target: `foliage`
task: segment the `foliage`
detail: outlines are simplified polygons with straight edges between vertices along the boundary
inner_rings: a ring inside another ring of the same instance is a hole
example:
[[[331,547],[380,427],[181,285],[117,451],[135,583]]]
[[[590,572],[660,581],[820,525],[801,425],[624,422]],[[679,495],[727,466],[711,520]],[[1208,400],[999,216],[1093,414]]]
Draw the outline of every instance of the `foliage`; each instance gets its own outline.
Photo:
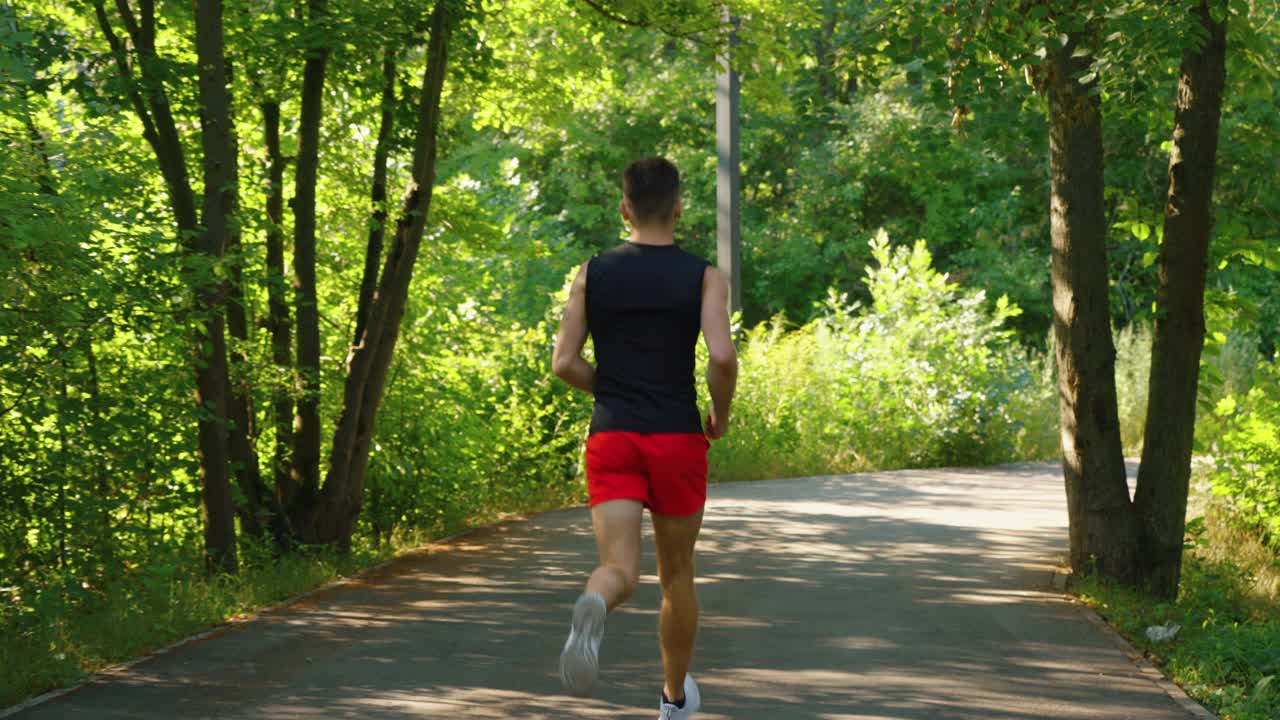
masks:
[[[735,405],[733,432],[715,448],[713,474],[718,480],[920,466],[990,464],[1011,458],[1019,425],[1007,411],[1009,396],[1032,381],[1012,343],[1012,332],[1001,326],[1019,311],[1002,298],[989,311],[982,291],[963,291],[931,266],[932,258],[924,243],[892,249],[883,231],[869,244],[876,264],[865,272],[872,304],[863,310],[832,291],[819,318],[788,334],[782,316],[747,333],[741,355],[740,393]]]
[[[1217,403],[1216,413],[1224,421],[1225,429],[1214,451],[1216,467],[1210,478],[1214,494],[1225,499],[1233,509],[1235,519],[1244,526],[1259,532],[1280,553],[1280,363],[1273,362],[1259,369],[1260,376],[1255,386],[1243,395],[1229,395]]]
[[[589,415],[589,399],[576,395],[547,371],[554,326],[543,321],[529,327],[502,319],[486,301],[469,298],[454,306],[437,304],[415,319],[393,372],[393,383],[382,414],[363,520],[373,539],[392,542],[395,533],[418,532],[440,535],[505,512],[524,512],[555,507],[584,499],[577,460]]]
[[[950,3],[740,1],[730,5],[741,21],[745,257],[743,379],[733,433],[712,452],[717,479],[1052,457],[1058,452],[1056,388],[1047,337],[1050,311],[1044,109],[1022,74],[1059,19],[1018,16],[1018,4],[973,2],[976,12],[945,14]],[[90,7],[69,2],[0,3],[0,551],[1,668],[24,671],[1,695],[14,698],[281,593],[330,575],[307,556],[263,559],[230,589],[190,578],[201,532],[190,341],[197,324],[159,170]],[[680,243],[707,258],[715,253],[714,32],[699,33],[709,5],[682,0],[462,1],[445,107],[436,198],[378,428],[356,546],[373,552],[493,517],[582,499],[579,450],[590,402],[549,378],[546,366],[557,311],[547,303],[571,267],[619,239],[617,174],[628,159],[656,153],[674,157],[685,175]],[[332,0],[326,21],[313,27],[288,3],[227,1],[227,36],[239,147],[241,252],[205,273],[243,269],[250,333],[234,378],[254,399],[253,437],[264,465],[276,440],[272,392],[294,389],[292,368],[275,364],[266,331],[267,174],[262,104],[280,103],[284,157],[296,156],[301,70],[306,46],[321,38],[333,48],[325,94],[318,201],[323,423],[336,417],[370,224],[369,184],[386,48],[398,59],[389,197],[405,188],[416,90],[424,69],[422,2]],[[1273,356],[1280,326],[1276,91],[1280,30],[1261,3],[1231,3],[1231,56],[1216,190],[1218,218],[1211,268],[1207,400],[1231,394],[1236,406],[1202,418],[1199,450],[1222,456],[1222,481],[1252,527],[1261,527],[1267,477],[1274,482],[1275,368],[1251,391],[1258,354]],[[1108,9],[1097,49],[1106,107],[1109,256],[1123,435],[1131,453],[1140,437],[1159,228],[1182,4],[1127,0]],[[201,153],[190,3],[159,0],[158,70],[168,91],[192,168]],[[929,238],[929,250],[865,242],[880,227],[895,238]],[[241,537],[249,557],[259,539]]]
[[[1238,555],[1239,536],[1213,526],[1223,520],[1212,514],[1187,525],[1194,549],[1185,558],[1180,592],[1175,603],[1156,603],[1143,593],[1086,577],[1078,590],[1082,599],[1110,621],[1189,693],[1225,720],[1268,720],[1280,714],[1280,693],[1274,685],[1280,680],[1280,614],[1276,613],[1280,596],[1258,597],[1251,592],[1255,568],[1242,564]],[[1146,627],[1175,622],[1182,628],[1174,641],[1157,645],[1145,637]],[[1276,569],[1262,569],[1275,575]]]
[[[245,547],[243,572],[235,576],[204,577],[202,557],[197,546],[153,558],[150,565],[133,571],[109,588],[86,586],[79,578],[67,573],[50,573],[41,587],[5,588],[4,602],[0,602],[0,688],[0,706],[6,706],[43,691],[74,682],[103,667],[154,650],[210,626],[295,595],[387,557],[388,552],[362,548],[344,557],[320,548],[275,558],[266,546],[251,543]]]

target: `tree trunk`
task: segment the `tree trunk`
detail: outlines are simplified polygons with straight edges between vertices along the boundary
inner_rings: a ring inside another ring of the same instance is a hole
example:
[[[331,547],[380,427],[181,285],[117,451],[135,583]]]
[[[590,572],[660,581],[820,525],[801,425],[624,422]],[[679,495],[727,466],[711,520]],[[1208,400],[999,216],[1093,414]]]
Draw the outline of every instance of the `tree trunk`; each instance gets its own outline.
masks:
[[[146,92],[133,79],[128,50],[113,30],[102,0],[93,0],[97,21],[110,47],[128,97],[143,126],[143,135],[154,151],[169,197],[184,253],[191,264],[209,266],[202,278],[197,267],[189,267],[185,273],[195,296],[195,308],[203,326],[194,339],[195,399],[199,410],[198,441],[206,551],[209,568],[236,570],[235,528],[228,474],[228,442],[226,428],[227,360],[219,286],[210,271],[221,251],[219,234],[200,230],[181,141],[161,78],[154,76],[159,60],[156,54],[154,0],[141,0],[141,23],[126,0],[117,0],[116,6],[133,44]],[[222,55],[221,5],[212,8],[197,4],[197,53],[199,57],[201,98],[206,114],[228,106]],[[221,90],[205,77],[206,73],[222,78]],[[205,96],[207,82],[212,97]]]
[[[59,352],[62,375],[58,382],[60,402],[52,403],[59,440],[57,459],[60,466],[58,472],[51,473],[58,484],[58,521],[56,526],[58,541],[58,569],[65,571],[68,565],[67,538],[71,531],[71,524],[68,519],[67,494],[67,483],[77,474],[68,471],[70,463],[70,449],[67,436],[68,411],[71,406],[67,378],[69,371],[65,358],[65,349],[59,348]]]
[[[221,0],[198,0],[196,6],[196,35],[204,180],[203,229],[198,240],[198,251],[210,259],[222,258],[235,204],[236,159],[224,54]],[[209,550],[207,561],[210,568],[232,572],[236,571],[235,538],[232,498],[226,476],[228,453],[227,407],[229,390],[226,346],[222,313],[224,286],[212,275],[202,280],[198,292],[198,308],[205,319],[205,341],[211,349],[209,362],[197,369],[200,400],[213,414],[200,419],[200,434],[210,448],[216,448],[220,454],[218,482],[206,482],[201,485],[206,509],[206,546]]]
[[[816,66],[815,72],[817,81],[817,89],[819,97],[826,101],[832,98],[835,78],[834,63],[832,56],[832,44],[836,22],[836,10],[833,0],[824,0],[822,11],[823,19],[814,47]]]
[[[189,250],[193,249],[192,235],[197,229],[197,213],[181,142],[161,79],[154,76],[154,69],[158,63],[154,43],[154,15],[150,0],[143,1],[144,24],[139,26],[126,0],[117,0],[117,5],[133,44],[147,93],[144,97],[138,83],[134,82],[126,48],[115,34],[105,12],[102,0],[93,0],[100,26],[111,48],[131,102],[143,125],[144,137],[152,147],[164,180],[183,244]]]
[[[1141,523],[1144,574],[1152,594],[1167,599],[1175,599],[1179,584],[1194,434],[1199,366],[1205,331],[1203,299],[1212,222],[1211,208],[1223,91],[1225,83],[1226,15],[1217,23],[1211,15],[1208,0],[1202,0],[1195,11],[1208,36],[1202,46],[1184,49],[1177,93],[1163,241],[1159,258],[1159,280],[1144,444],[1135,500]]]
[[[102,413],[103,404],[96,355],[92,334],[86,333],[84,342],[87,365],[87,377],[89,396],[87,405],[90,415],[91,428],[87,435],[94,462],[94,484],[100,501],[99,518],[101,523],[94,549],[108,573],[118,564],[111,501],[112,487],[105,463],[106,450],[101,440],[103,428]]]
[[[384,50],[383,66],[383,84],[379,132],[375,151],[371,194],[372,214],[366,253],[366,259],[357,308],[356,324],[352,345],[357,346],[361,344],[377,284],[385,232],[386,216],[386,189],[387,167],[391,138],[394,125],[396,61],[394,49],[389,47]]]
[[[270,497],[262,479],[258,455],[254,443],[256,435],[251,389],[247,376],[247,358],[242,350],[233,346],[230,351],[229,395],[230,411],[230,454],[236,480],[244,500],[236,507],[242,531],[260,538],[273,515],[269,507]],[[248,346],[250,326],[243,288],[243,266],[244,262],[238,218],[239,206],[238,140],[235,133],[234,107],[228,106],[228,122],[231,159],[229,190],[231,197],[231,209],[227,219],[226,252],[230,259],[228,297],[226,316],[228,331],[241,348]],[[233,83],[232,68],[228,63],[227,80]]]
[[[308,49],[304,67],[295,194],[293,199],[294,225],[294,276],[297,353],[296,366],[298,395],[291,468],[292,482],[299,489],[295,500],[304,510],[314,504],[319,488],[320,437],[319,403],[320,399],[320,352],[319,313],[316,286],[316,190],[323,93],[329,49],[322,44],[312,44]],[[327,14],[327,0],[309,0],[309,36],[314,37]]]
[[[386,382],[413,271],[426,224],[433,193],[441,96],[446,72],[449,23],[446,0],[437,0],[434,10],[415,139],[412,179],[402,204],[393,242],[386,259],[365,330],[366,341],[353,348],[349,358],[342,411],[337,423],[320,509],[312,518],[311,531],[314,540],[334,543],[347,548],[360,510],[376,414]]]
[[[1070,527],[1071,562],[1077,571],[1096,571],[1125,582],[1133,582],[1138,554],[1135,520],[1130,503],[1120,436],[1114,373],[1115,352],[1109,317],[1101,108],[1093,83],[1078,81],[1088,67],[1088,59],[1071,57],[1084,38],[1078,34],[1069,37],[1067,47],[1051,51],[1046,59],[1045,78],[1050,108],[1052,280],[1055,313],[1054,330],[1059,381],[1061,438]]]
[[[264,138],[268,156],[269,185],[267,189],[266,210],[268,225],[266,240],[266,281],[268,296],[268,325],[270,330],[273,363],[286,378],[292,370],[291,336],[289,313],[285,290],[286,284],[283,243],[283,181],[285,160],[281,152],[280,139],[280,107],[278,101],[267,101],[261,105],[264,121]],[[294,406],[290,391],[277,381],[272,388],[272,411],[274,423],[274,446],[272,467],[276,490],[276,501],[283,508],[289,507],[296,494],[291,475],[292,422]]]

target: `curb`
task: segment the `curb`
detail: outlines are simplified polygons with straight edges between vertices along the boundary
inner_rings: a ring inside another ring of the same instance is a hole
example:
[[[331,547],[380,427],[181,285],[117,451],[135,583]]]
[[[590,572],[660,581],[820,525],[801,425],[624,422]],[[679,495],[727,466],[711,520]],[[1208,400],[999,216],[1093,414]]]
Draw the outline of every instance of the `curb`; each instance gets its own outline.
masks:
[[[1177,684],[1170,679],[1121,634],[1091,608],[1085,606],[1069,594],[1065,596],[1069,603],[1078,609],[1082,616],[1108,638],[1126,655],[1142,676],[1150,680],[1164,691],[1166,695],[1186,711],[1190,717],[1200,720],[1219,720],[1217,716],[1191,697]],[[1055,570],[1050,581],[1054,591],[1066,593],[1069,586],[1071,575]]]
[[[0,720],[49,702],[93,684],[120,676],[133,667],[191,644],[218,636],[236,627],[260,620],[266,615],[288,608],[321,593],[354,583],[373,575],[405,558],[437,550],[477,532],[509,523],[527,520],[545,513],[540,512],[506,517],[488,524],[474,527],[428,543],[400,551],[388,559],[347,576],[338,578],[315,588],[229,619],[210,628],[120,663],[109,665],[68,686],[51,690],[9,707],[0,709]]]

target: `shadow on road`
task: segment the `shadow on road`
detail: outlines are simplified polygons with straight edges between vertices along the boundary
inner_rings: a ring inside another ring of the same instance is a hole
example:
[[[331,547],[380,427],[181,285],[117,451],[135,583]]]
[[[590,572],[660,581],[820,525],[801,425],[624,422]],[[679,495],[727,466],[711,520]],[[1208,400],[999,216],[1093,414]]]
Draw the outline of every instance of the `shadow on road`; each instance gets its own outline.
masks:
[[[1061,478],[1048,466],[1016,466],[978,471],[928,471],[717,486],[705,523],[699,565],[703,619],[695,665],[708,718],[936,719],[1181,718],[1186,716],[1069,606],[1044,590],[1052,565],[1066,549]],[[406,557],[381,572],[140,665],[124,674],[18,716],[22,718],[377,718],[653,718],[660,675],[656,635],[657,590],[651,552],[646,555],[643,585],[630,605],[611,616],[603,654],[604,671],[597,699],[583,702],[560,695],[556,663],[572,603],[595,559],[587,512],[574,509],[480,530],[452,544],[449,550]]]

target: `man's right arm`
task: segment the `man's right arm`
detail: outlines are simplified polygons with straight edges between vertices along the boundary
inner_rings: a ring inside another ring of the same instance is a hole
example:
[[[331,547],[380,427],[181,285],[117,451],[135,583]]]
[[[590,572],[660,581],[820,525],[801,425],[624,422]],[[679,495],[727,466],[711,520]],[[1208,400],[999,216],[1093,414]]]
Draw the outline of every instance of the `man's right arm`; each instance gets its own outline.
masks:
[[[709,354],[709,358],[706,376],[710,392],[712,404],[707,423],[706,433],[712,440],[721,438],[728,430],[732,400],[735,392],[738,367],[737,355],[730,332],[730,320],[728,310],[728,283],[723,273],[715,267],[707,267],[704,275],[701,320],[702,330]]]
[[[570,296],[562,317],[553,354],[552,363],[553,373],[574,387],[587,393],[593,394],[595,379],[595,369],[581,356],[589,332],[586,317],[586,303],[585,299],[588,263],[584,263],[580,268],[571,286]]]

